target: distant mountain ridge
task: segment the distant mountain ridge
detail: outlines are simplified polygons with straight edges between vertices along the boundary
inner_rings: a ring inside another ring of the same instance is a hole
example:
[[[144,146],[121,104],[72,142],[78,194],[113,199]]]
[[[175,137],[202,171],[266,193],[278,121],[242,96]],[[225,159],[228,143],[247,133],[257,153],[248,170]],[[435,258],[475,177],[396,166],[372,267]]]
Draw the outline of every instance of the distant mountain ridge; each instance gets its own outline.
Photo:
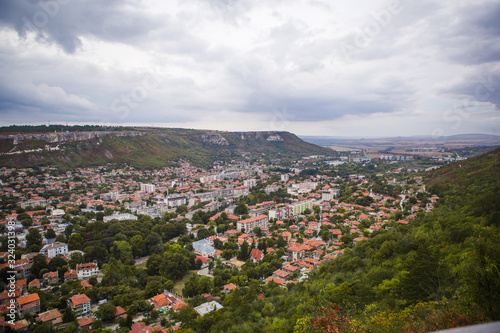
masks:
[[[488,134],[458,134],[456,135],[444,136],[436,137],[428,135],[412,136],[404,137],[400,136],[392,137],[366,138],[354,138],[331,136],[298,136],[302,139],[307,142],[324,146],[339,144],[370,144],[391,143],[389,142],[398,143],[404,142],[409,143],[413,142],[421,144],[433,144],[437,145],[449,143],[461,143],[475,145],[479,144],[484,145],[500,145],[500,136]]]
[[[303,141],[292,133],[273,131],[239,132],[229,132],[205,130],[158,128],[139,128],[120,130],[116,128],[109,131],[77,131],[33,133],[18,132],[14,133],[0,133],[0,166],[19,167],[26,167],[40,165],[55,165],[67,167],[79,167],[112,163],[125,163],[139,167],[158,167],[165,166],[182,159],[191,161],[194,165],[208,166],[217,160],[225,160],[245,157],[252,158],[278,159],[283,158],[296,158],[309,155],[333,155],[334,151]]]

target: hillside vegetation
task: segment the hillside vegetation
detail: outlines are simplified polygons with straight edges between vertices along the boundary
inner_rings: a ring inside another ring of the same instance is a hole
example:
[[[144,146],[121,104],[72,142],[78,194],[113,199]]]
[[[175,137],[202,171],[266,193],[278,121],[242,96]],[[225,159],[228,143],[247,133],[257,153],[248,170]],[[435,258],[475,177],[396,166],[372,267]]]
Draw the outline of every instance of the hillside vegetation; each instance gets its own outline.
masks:
[[[393,224],[391,229],[376,232],[337,259],[323,265],[312,273],[308,281],[290,285],[286,290],[273,283],[262,285],[259,281],[249,280],[247,287],[239,288],[223,300],[224,309],[195,319],[184,318],[184,331],[211,332],[426,332],[500,319],[500,238],[499,234],[500,214],[500,149],[483,156],[447,166],[425,176],[432,191],[441,195],[437,207],[429,214],[418,213],[416,219],[407,225]],[[265,300],[255,298],[256,293],[264,293]]]
[[[69,168],[102,165],[108,163],[122,164],[126,163],[138,167],[160,167],[167,166],[182,159],[199,166],[210,166],[215,160],[227,160],[246,156],[250,158],[261,158],[269,160],[291,157],[295,158],[315,154],[332,155],[333,151],[303,141],[293,134],[286,132],[226,132],[180,129],[134,129],[146,134],[141,136],[117,136],[112,134],[87,140],[59,143],[59,150],[51,151],[44,149],[45,143],[41,140],[25,140],[15,147],[18,152],[42,148],[42,151],[28,152],[13,154],[9,153],[14,147],[7,137],[3,137],[0,141],[3,153],[0,157],[0,165],[14,167],[26,167],[40,165],[53,165]]]

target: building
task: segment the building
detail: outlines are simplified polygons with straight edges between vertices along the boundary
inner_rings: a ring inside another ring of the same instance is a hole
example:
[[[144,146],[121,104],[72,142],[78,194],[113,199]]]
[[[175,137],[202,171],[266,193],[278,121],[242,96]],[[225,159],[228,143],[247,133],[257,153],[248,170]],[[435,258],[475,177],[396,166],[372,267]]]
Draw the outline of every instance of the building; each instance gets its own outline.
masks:
[[[252,249],[250,256],[250,258],[253,262],[257,262],[262,259],[263,259],[264,255],[263,251],[261,250],[256,249]]]
[[[165,202],[168,206],[173,207],[177,207],[182,205],[186,205],[187,201],[186,197],[184,196],[171,196],[166,198],[165,197]]]
[[[223,308],[223,306],[217,302],[215,301],[210,301],[212,302],[207,302],[200,305],[194,308],[195,312],[200,316],[202,316],[210,312],[215,311],[216,311]]]
[[[138,217],[134,215],[128,213],[118,214],[120,213],[115,213],[115,214],[108,216],[104,216],[103,218],[103,222],[108,222],[114,219],[121,221],[128,220],[138,220]]]
[[[141,184],[141,188],[140,186],[141,191],[143,191],[147,193],[151,193],[156,191],[156,186],[152,184]]]
[[[289,219],[293,217],[293,209],[289,206],[285,206],[283,207],[277,208],[269,211],[269,218],[273,218],[279,220]]]
[[[57,284],[59,280],[58,273],[58,271],[54,271],[56,272],[50,272],[43,274],[43,282],[44,286],[47,286]]]
[[[242,231],[250,232],[254,229],[252,228],[258,227],[262,228],[264,227],[268,227],[268,225],[269,219],[267,215],[260,215],[258,216],[243,220],[237,222],[237,230],[241,232]]]
[[[68,245],[60,242],[55,242],[44,246],[39,252],[49,258],[52,258],[58,255],[65,255],[68,251]]]
[[[339,197],[340,193],[340,189],[332,188],[330,188],[330,189],[322,191],[322,201],[326,201],[329,202],[333,200],[335,198]]]
[[[84,279],[88,278],[92,276],[98,276],[100,273],[98,266],[96,262],[91,262],[93,263],[89,263],[79,264],[76,267],[76,268],[78,279]]]
[[[30,206],[34,208],[35,207],[39,206],[44,207],[48,204],[47,203],[46,199],[39,197],[28,200],[20,203],[21,207],[21,208],[25,209]]]
[[[248,179],[244,180],[243,184],[245,185],[243,186],[246,186],[250,189],[256,186],[257,182],[258,181],[254,178],[250,179]]]
[[[289,206],[292,208],[292,212],[293,216],[296,216],[301,214],[307,209],[313,211],[313,201],[299,201],[301,202],[294,203]]]
[[[316,182],[305,182],[301,183],[293,184],[287,189],[287,193],[295,195],[306,193],[308,193],[315,189],[318,183]]]
[[[45,323],[49,323],[55,326],[62,324],[62,316],[61,312],[57,309],[52,309],[45,312],[41,313],[40,313],[36,319],[36,321],[43,324]]]
[[[33,315],[40,313],[40,299],[38,294],[36,293],[32,293],[34,294],[29,294],[24,296],[18,297],[16,300],[16,306],[19,316],[22,317],[29,313]]]
[[[211,244],[210,246],[210,241],[206,239],[203,239],[192,243],[193,249],[194,252],[202,256],[206,257],[213,256],[215,253],[215,249]]]
[[[75,312],[77,318],[81,318],[90,315],[91,307],[91,302],[89,298],[84,294],[79,294],[72,297],[67,300],[68,307]]]

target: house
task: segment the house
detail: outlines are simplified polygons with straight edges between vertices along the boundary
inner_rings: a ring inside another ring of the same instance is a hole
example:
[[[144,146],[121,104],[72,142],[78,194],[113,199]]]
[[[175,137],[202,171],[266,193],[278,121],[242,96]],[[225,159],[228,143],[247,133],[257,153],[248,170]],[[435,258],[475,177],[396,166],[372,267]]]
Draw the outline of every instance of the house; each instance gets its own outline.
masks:
[[[117,306],[116,308],[115,315],[115,319],[122,318],[126,318],[127,316],[126,312],[121,306]]]
[[[196,264],[198,260],[200,260],[202,264],[201,268],[205,268],[208,267],[208,262],[212,261],[212,259],[206,257],[200,256],[196,256],[195,261]]]
[[[78,324],[81,329],[85,329],[90,330],[92,329],[92,325],[94,321],[94,319],[90,316],[87,316],[83,317],[78,320]]]
[[[226,294],[228,294],[235,290],[238,287],[235,284],[231,283],[230,284],[224,285],[223,290]]]
[[[49,323],[53,325],[54,326],[56,326],[62,323],[62,316],[61,312],[57,309],[52,309],[41,313],[36,317],[36,321],[42,323]]]
[[[202,304],[194,308],[195,312],[200,316],[202,316],[210,312],[215,311],[216,311],[223,308],[223,306],[219,303],[215,301],[211,301]]]
[[[135,322],[131,327],[130,332],[133,333],[152,333],[153,331],[153,327],[149,326],[148,326],[143,322]]]
[[[289,272],[282,270],[278,270],[274,271],[272,276],[276,278],[286,279],[290,274]]]
[[[39,279],[35,279],[28,284],[28,289],[33,288],[40,288],[41,286],[40,280]]]
[[[180,301],[176,302],[176,303],[172,305],[172,309],[176,312],[177,312],[181,309],[187,306],[189,306],[183,301]]]
[[[28,329],[29,325],[29,324],[26,319],[22,319],[22,320],[15,321],[13,326],[10,326],[12,330],[16,332],[19,331],[24,331]]]
[[[169,305],[171,304],[171,302],[167,297],[165,294],[159,294],[150,299],[154,306],[155,311],[156,310]]]
[[[20,317],[24,317],[25,315],[29,313],[33,315],[39,313],[40,311],[40,299],[38,294],[36,293],[32,293],[34,294],[29,294],[24,296],[18,297],[16,300],[16,307],[20,316]]]
[[[74,281],[78,280],[78,275],[76,271],[77,270],[70,270],[64,273],[64,281]]]
[[[68,245],[60,242],[55,242],[44,246],[41,248],[40,253],[44,255],[48,258],[52,258],[60,254],[65,255],[68,251]]]
[[[57,271],[53,272],[44,273],[42,277],[44,286],[52,285],[57,284],[59,279]]]
[[[98,266],[96,262],[91,263],[77,264],[76,268],[78,279],[85,279],[90,277],[99,275],[100,273]]]
[[[215,253],[215,249],[214,247],[210,245],[209,240],[205,239],[204,239],[192,243],[193,249],[194,252],[202,256],[206,257],[213,256]]]
[[[90,315],[91,306],[91,302],[89,298],[84,294],[77,294],[79,295],[75,295],[67,300],[68,306],[70,308],[74,311],[78,319]]]
[[[260,261],[264,256],[264,255],[263,251],[256,249],[252,249],[251,253],[250,254],[250,259],[254,262]]]
[[[84,290],[93,288],[93,287],[88,281],[84,280],[80,282],[81,285]]]
[[[256,227],[265,228],[269,227],[268,226],[269,219],[267,215],[260,215],[258,216],[243,220],[237,222],[237,230],[241,232],[243,231],[250,232]]]
[[[304,259],[306,255],[306,251],[309,251],[311,248],[309,246],[298,243],[294,243],[289,247],[287,251],[288,253],[288,261],[292,261]]]
[[[239,269],[241,269],[241,268],[245,263],[245,262],[237,260],[238,259],[233,259],[229,261],[228,260],[227,264]]]

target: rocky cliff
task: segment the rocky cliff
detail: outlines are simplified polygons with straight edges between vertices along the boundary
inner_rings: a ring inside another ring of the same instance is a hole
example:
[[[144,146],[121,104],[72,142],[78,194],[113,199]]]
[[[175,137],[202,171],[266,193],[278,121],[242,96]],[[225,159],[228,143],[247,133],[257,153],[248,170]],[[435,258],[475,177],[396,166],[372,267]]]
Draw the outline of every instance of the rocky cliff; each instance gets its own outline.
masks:
[[[48,143],[61,143],[79,141],[89,140],[110,135],[114,136],[125,137],[131,137],[142,136],[146,134],[144,132],[136,131],[94,131],[92,132],[69,132],[47,133],[29,133],[23,134],[1,135],[0,138],[3,139],[11,139],[14,145],[16,145],[25,140],[42,140]]]

